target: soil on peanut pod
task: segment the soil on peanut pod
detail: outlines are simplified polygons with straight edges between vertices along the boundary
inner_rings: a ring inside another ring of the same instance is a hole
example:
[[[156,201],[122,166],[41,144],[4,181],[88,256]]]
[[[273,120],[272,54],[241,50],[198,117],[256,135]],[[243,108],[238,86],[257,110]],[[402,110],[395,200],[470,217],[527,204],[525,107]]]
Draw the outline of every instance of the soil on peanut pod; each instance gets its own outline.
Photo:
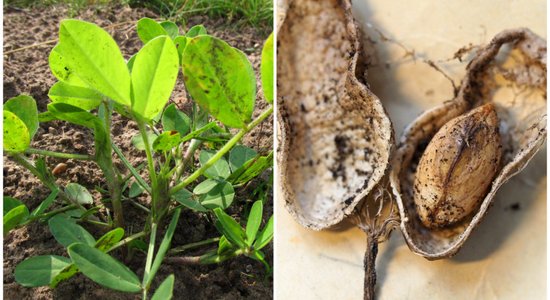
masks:
[[[4,55],[4,101],[21,93],[29,94],[37,100],[39,111],[45,111],[49,100],[47,94],[55,79],[48,68],[48,55],[56,41],[59,22],[68,16],[68,11],[64,6],[24,10],[4,7],[4,52],[39,43],[42,45]],[[152,286],[152,291],[170,274],[175,274],[174,299],[259,299],[272,298],[272,281],[261,264],[244,256],[216,265],[200,266],[162,265]],[[18,285],[14,279],[14,267],[23,260],[32,256],[51,254],[67,256],[65,249],[55,241],[46,224],[33,223],[25,227],[14,230],[4,237],[4,298],[10,299],[140,299],[140,295],[119,293],[102,287],[80,274],[62,283],[54,290],[47,287],[27,288]],[[83,10],[76,18],[93,22],[108,30],[113,35],[126,60],[142,46],[135,31],[135,22],[143,17],[160,18],[148,10],[134,9],[124,6],[104,6]],[[35,148],[72,153],[93,154],[93,134],[85,128],[58,121],[41,124],[31,146]],[[267,34],[250,28],[235,29],[222,24],[223,20],[210,20],[199,16],[188,20],[188,27],[197,24],[204,24],[211,34],[244,51],[258,73],[262,46]],[[31,174],[4,155],[3,181],[4,194],[21,200],[32,210],[49,194],[47,189]],[[58,179],[58,183],[63,186],[69,182],[77,182],[92,191],[95,203],[100,204],[101,194],[94,189],[99,186],[105,188],[105,182],[101,172],[93,162],[47,158],[47,165],[51,168],[64,161],[69,167]],[[207,216],[184,210],[181,217],[171,246],[182,245],[220,236]],[[138,131],[135,123],[117,115],[114,118],[112,133],[115,141],[135,167],[145,161],[145,154],[132,146],[130,140]],[[244,138],[244,144],[264,153],[272,148],[272,117]],[[226,212],[236,218],[247,213],[253,199],[249,196],[254,189],[255,181],[238,193],[233,204]],[[124,203],[127,234],[140,231],[145,223],[145,214],[131,205]],[[170,100],[183,110],[189,111],[191,104],[185,92],[180,74],[176,88]],[[138,252],[125,262],[138,276],[142,276],[145,259],[144,253]],[[259,86],[255,116],[267,106]],[[82,224],[97,238],[108,230],[93,225]],[[273,214],[271,192],[265,209],[264,224],[268,216]],[[199,255],[212,248],[214,245],[199,248],[184,255]],[[272,249],[271,244],[264,249],[269,263],[273,262]],[[115,165],[125,174],[129,173],[115,156]],[[151,200],[144,195],[137,200],[146,207]],[[104,219],[106,211],[99,211],[99,217]],[[123,260],[121,253],[114,253],[116,258]]]

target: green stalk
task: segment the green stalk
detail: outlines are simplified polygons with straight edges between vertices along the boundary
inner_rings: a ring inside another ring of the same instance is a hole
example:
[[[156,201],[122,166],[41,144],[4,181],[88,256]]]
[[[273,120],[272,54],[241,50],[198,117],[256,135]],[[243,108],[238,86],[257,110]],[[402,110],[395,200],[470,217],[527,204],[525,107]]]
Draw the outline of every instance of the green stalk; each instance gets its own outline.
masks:
[[[111,145],[115,153],[116,153],[123,163],[134,177],[135,178],[137,183],[142,187],[150,194],[151,194],[151,188],[139,174],[138,172],[126,158],[123,154],[121,150],[113,143]]]
[[[218,242],[221,239],[218,237],[216,238],[212,238],[197,242],[187,244],[182,246],[176,247],[171,249],[168,254],[171,255],[177,254],[188,250],[191,249],[205,245]]]
[[[106,252],[110,252],[129,243],[134,240],[138,239],[146,235],[146,233],[145,231],[141,231],[126,238],[120,241],[107,250]]]
[[[193,156],[195,152],[200,146],[203,142],[197,139],[192,139],[194,140],[191,140],[187,149],[181,162],[176,168],[176,181],[180,180],[185,170],[186,166]]]
[[[221,158],[246,134],[260,123],[270,115],[271,115],[273,111],[272,105],[268,110],[265,111],[253,121],[246,126],[246,127],[242,129],[231,139],[212,157],[200,168],[193,173],[181,182],[175,186],[170,190],[170,195],[173,195],[191,183],[204,173],[205,171]]]
[[[137,202],[132,200],[133,199],[127,198],[123,198],[123,201],[127,201],[131,204],[147,213],[148,214],[150,214],[150,209]]]
[[[169,264],[193,265],[200,264],[206,265],[207,264],[217,264],[237,256],[244,254],[244,252],[241,248],[234,251],[221,256],[216,253],[216,251],[206,253],[200,256],[191,256],[169,257],[165,258],[164,261]]]
[[[77,208],[75,205],[71,204],[70,205],[54,210],[50,211],[50,212],[30,217],[23,223],[19,225],[23,226],[26,225],[36,220],[43,219],[47,219],[57,214],[67,211]]]
[[[66,153],[51,151],[32,148],[28,148],[28,149],[24,151],[28,154],[36,154],[54,157],[59,158],[71,159],[84,160],[92,160],[95,159],[91,156],[83,154],[76,154]]]
[[[204,132],[216,126],[216,122],[211,122],[196,130],[192,132],[181,138],[181,142],[185,142],[193,139],[199,136]]]
[[[147,288],[145,288],[147,282],[150,275],[152,263],[153,263],[153,259],[155,244],[156,235],[157,227],[157,223],[153,222],[151,225],[151,230],[150,235],[149,246],[148,248],[146,262],[142,284],[143,288],[143,300],[147,299]]]
[[[99,132],[97,127],[94,134],[96,153],[96,161],[102,171],[103,171],[111,198],[111,202],[113,206],[115,226],[118,227],[124,228],[124,219],[122,205],[122,195],[120,179],[114,167],[112,159],[111,124],[112,104],[106,101],[101,104],[99,112],[99,116],[103,118],[103,123],[105,127],[104,134]]]
[[[138,127],[143,139],[144,144],[148,163],[149,173],[149,174],[153,188],[153,191],[156,185],[157,178],[156,177],[156,172],[154,164],[154,161],[152,156],[150,144],[145,127],[145,123],[143,121],[139,120],[138,121]]]
[[[83,220],[85,222],[96,225],[111,228],[112,224],[107,223],[99,221],[85,220],[87,219]]]

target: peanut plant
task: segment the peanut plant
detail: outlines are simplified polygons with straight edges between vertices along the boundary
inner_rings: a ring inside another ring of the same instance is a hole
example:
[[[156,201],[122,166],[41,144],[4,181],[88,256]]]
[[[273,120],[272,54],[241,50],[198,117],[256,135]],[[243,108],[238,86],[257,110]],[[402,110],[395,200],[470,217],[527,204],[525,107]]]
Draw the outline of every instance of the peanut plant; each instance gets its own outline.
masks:
[[[47,223],[54,238],[67,249],[68,256],[49,255],[30,257],[15,268],[15,281],[26,287],[46,286],[53,288],[79,272],[105,287],[129,293],[141,293],[146,300],[153,280],[162,262],[192,264],[218,263],[236,256],[244,255],[261,262],[270,270],[262,250],[273,238],[273,217],[261,228],[263,209],[269,182],[259,186],[253,196],[260,198],[250,207],[245,228],[223,211],[232,204],[237,189],[243,186],[272,166],[273,152],[261,154],[238,143],[249,132],[273,113],[273,43],[271,35],[262,49],[261,78],[264,95],[269,107],[252,120],[256,96],[256,80],[252,67],[245,54],[219,39],[209,35],[202,25],[194,26],[183,36],[177,25],[168,21],[159,22],[145,17],[137,22],[137,33],[144,46],[126,62],[113,38],[104,30],[92,23],[69,19],[61,22],[58,42],[49,55],[49,67],[58,81],[50,89],[47,111],[39,113],[34,99],[26,94],[7,100],[4,106],[4,150],[11,159],[27,169],[51,191],[50,195],[31,211],[23,202],[4,196],[4,233],[32,222]],[[56,152],[32,148],[31,142],[41,122],[50,122],[56,119],[85,127],[93,132],[95,153],[91,155]],[[107,189],[97,188],[102,194],[101,204],[96,204],[89,190],[75,182],[61,187],[44,160],[46,156],[67,159],[95,161],[104,176]],[[189,209],[199,214],[206,214],[214,223],[221,237],[171,248],[171,243],[182,209]],[[116,112],[138,124],[139,134],[132,139],[132,144],[146,155],[146,166],[133,166],[111,138],[112,117]],[[194,102],[190,117],[173,104],[167,105],[181,69],[187,92]],[[124,200],[146,213],[146,224],[140,232],[126,233],[123,205]],[[135,273],[110,254],[117,250],[128,258],[136,251],[144,251],[146,256],[143,278],[139,279]],[[151,299],[171,299],[175,277],[172,273],[158,287]],[[183,251],[217,242],[218,248],[196,257],[179,256]],[[83,222],[110,229],[98,239],[81,226]],[[144,192],[152,199],[148,207],[134,200]],[[115,154],[124,165],[127,174],[116,167],[112,161]],[[169,222],[162,241],[156,235],[169,218]],[[139,174],[142,167],[148,170],[148,181]],[[99,214],[99,209],[105,209],[107,214]],[[199,161],[198,168],[194,160],[197,155]]]

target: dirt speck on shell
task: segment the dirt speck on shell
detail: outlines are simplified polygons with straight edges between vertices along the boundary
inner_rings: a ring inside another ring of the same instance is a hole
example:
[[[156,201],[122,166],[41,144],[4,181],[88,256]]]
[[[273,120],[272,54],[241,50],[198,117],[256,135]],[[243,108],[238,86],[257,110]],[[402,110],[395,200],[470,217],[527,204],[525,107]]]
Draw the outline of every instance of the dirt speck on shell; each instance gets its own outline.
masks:
[[[198,266],[184,266],[162,265],[152,286],[153,291],[170,273],[175,275],[174,299],[271,299],[273,284],[271,278],[266,278],[266,271],[260,263],[244,257],[239,257],[218,265]],[[140,295],[119,293],[102,287],[80,274],[61,284],[54,290],[47,287],[25,288],[16,283],[14,277],[15,266],[23,260],[32,256],[51,254],[67,256],[65,249],[54,240],[46,224],[34,223],[13,231],[4,238],[4,298],[10,299],[141,299]],[[32,95],[37,101],[39,111],[45,111],[48,103],[48,90],[56,81],[48,67],[48,55],[56,42],[51,42],[38,47],[4,55],[4,101],[22,93]],[[58,23],[69,15],[67,9],[61,5],[47,8],[25,9],[4,8],[4,52],[22,47],[57,39]],[[132,9],[126,6],[106,6],[99,8],[88,8],[75,18],[93,22],[106,29],[113,35],[126,60],[142,46],[135,31],[135,23],[142,17],[160,18],[152,12],[142,9]],[[31,145],[35,148],[72,153],[93,154],[93,134],[85,128],[58,121],[42,123]],[[225,40],[231,45],[244,51],[253,65],[259,82],[259,70],[262,44],[267,35],[249,28],[233,29],[222,25],[223,21],[208,20],[204,16],[188,19],[188,26],[203,23],[211,34]],[[32,210],[50,193],[32,174],[4,156],[3,182],[4,186],[4,195],[18,198]],[[47,167],[52,168],[63,161],[69,168],[57,178],[60,185],[77,182],[91,190],[95,201],[99,204],[101,193],[92,190],[97,186],[105,187],[104,177],[98,167],[93,162],[46,158]],[[204,216],[185,210],[182,214],[172,244],[178,246],[219,236],[213,224]],[[145,161],[145,154],[133,148],[130,139],[138,132],[136,124],[115,114],[112,132],[114,140],[135,167]],[[260,151],[272,150],[272,120],[271,118],[246,136],[243,143]],[[145,215],[132,206],[124,204],[127,234],[140,231],[145,221]],[[253,201],[246,197],[254,188],[238,193],[234,204],[228,211],[234,218],[244,214]],[[176,104],[180,109],[187,110],[191,107],[180,76],[170,101]],[[141,277],[146,256],[137,252],[126,264]],[[255,116],[267,107],[258,82],[258,95]],[[96,227],[84,225],[96,238],[105,232]],[[269,264],[273,264],[272,245],[264,248]],[[273,214],[271,197],[265,211],[266,216]],[[204,247],[185,255],[199,255],[210,248]],[[115,164],[123,173],[127,173],[121,162],[115,156]],[[149,200],[146,196],[139,199],[146,206]],[[115,257],[122,259],[118,252]]]

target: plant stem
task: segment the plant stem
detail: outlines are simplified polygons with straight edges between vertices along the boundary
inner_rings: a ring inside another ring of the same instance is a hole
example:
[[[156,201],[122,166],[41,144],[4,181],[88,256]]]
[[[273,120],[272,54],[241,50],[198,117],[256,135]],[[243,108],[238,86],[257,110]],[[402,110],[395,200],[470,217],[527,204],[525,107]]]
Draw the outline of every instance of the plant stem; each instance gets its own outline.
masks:
[[[139,174],[138,172],[126,158],[123,154],[121,150],[113,143],[112,142],[112,147],[115,153],[116,153],[123,163],[134,177],[135,178],[137,183],[142,187],[150,194],[151,194],[151,188]]]
[[[25,152],[28,154],[36,154],[49,156],[53,157],[70,159],[85,160],[91,160],[95,159],[92,156],[83,154],[76,154],[66,153],[51,151],[32,148],[28,148]]]
[[[92,224],[106,227],[111,228],[112,225],[104,222],[98,221],[88,220],[86,219],[82,221]]]
[[[185,256],[181,257],[166,257],[163,261],[169,264],[174,264],[191,265],[195,265],[200,264],[201,256]]]
[[[165,258],[164,262],[172,264],[194,265],[199,264],[209,264],[220,263],[227,260],[245,253],[242,249],[238,249],[234,251],[220,256],[215,252],[209,252],[201,256],[191,256],[169,257]]]
[[[70,205],[51,211],[50,212],[34,216],[33,216],[28,219],[23,223],[20,225],[22,226],[26,225],[36,220],[43,219],[47,219],[57,214],[67,211],[77,208],[75,205],[71,204]]]
[[[247,133],[255,127],[270,115],[271,115],[273,111],[272,105],[268,110],[265,111],[253,121],[244,128],[242,129],[232,138],[213,156],[200,168],[193,173],[181,182],[175,186],[170,190],[170,195],[173,195],[191,183],[204,173],[204,172],[228,152],[239,140]]]
[[[216,124],[215,122],[211,122],[181,138],[181,142],[185,142],[193,139],[199,136],[204,132],[216,126]]]
[[[196,139],[192,139],[194,140],[191,140],[187,149],[180,164],[175,168],[177,168],[176,175],[176,181],[180,180],[185,170],[185,168],[193,156],[195,152],[200,146],[202,143],[202,141]]]
[[[212,238],[197,242],[191,243],[171,249],[168,254],[172,255],[183,252],[190,249],[201,246],[217,242],[221,239],[218,237],[216,238]]]
[[[146,233],[145,231],[141,231],[126,238],[120,241],[111,247],[107,252],[110,252],[129,243],[134,240],[138,239],[146,235]]]
[[[153,222],[152,221],[151,228],[150,237],[148,250],[147,253],[146,265],[145,266],[142,284],[143,288],[143,299],[147,299],[147,292],[146,283],[147,283],[149,279],[148,278],[150,275],[151,268],[153,261],[153,257],[154,253],[155,243],[157,227],[157,223]]]
[[[151,212],[150,209],[135,201],[129,198],[124,198],[123,201],[127,201],[131,204],[147,213],[148,215]]]
[[[111,127],[112,103],[106,100],[100,105],[99,115],[103,120],[105,128],[104,135],[94,131],[96,154],[95,160],[104,174],[108,188],[114,213],[115,226],[118,227],[124,228],[124,216],[122,206],[122,195],[120,178],[113,164],[112,156]]]
[[[365,273],[364,284],[364,300],[375,300],[376,273],[375,264],[378,251],[378,242],[377,238],[372,235],[367,233],[367,249],[365,253],[364,262],[364,269]]]
[[[142,136],[145,148],[148,163],[149,173],[150,178],[152,183],[152,186],[155,187],[156,185],[156,172],[154,164],[154,161],[152,156],[150,144],[146,130],[144,121],[139,121],[137,122],[138,124],[139,130]]]

